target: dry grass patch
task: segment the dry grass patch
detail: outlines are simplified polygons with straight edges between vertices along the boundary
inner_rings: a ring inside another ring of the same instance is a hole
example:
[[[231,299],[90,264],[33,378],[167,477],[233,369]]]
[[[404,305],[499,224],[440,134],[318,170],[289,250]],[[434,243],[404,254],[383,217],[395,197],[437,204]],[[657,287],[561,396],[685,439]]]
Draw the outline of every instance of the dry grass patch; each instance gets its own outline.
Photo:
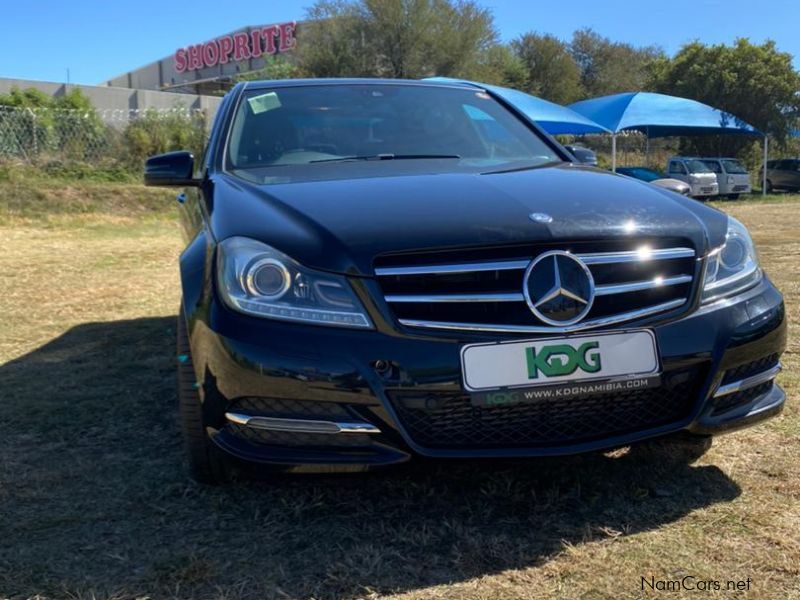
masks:
[[[768,272],[785,293],[792,328],[781,381],[790,395],[785,415],[753,429],[723,437],[699,464],[671,469],[629,453],[516,463],[422,464],[374,476],[280,478],[213,489],[195,485],[185,475],[176,427],[173,360],[174,314],[179,299],[176,259],[181,246],[175,224],[150,212],[94,212],[80,219],[68,211],[41,221],[18,215],[0,226],[0,390],[0,507],[0,597],[18,598],[343,598],[464,599],[656,597],[641,591],[641,578],[752,579],[748,598],[800,598],[800,415],[797,404],[798,376],[797,339],[800,205],[785,197],[779,202],[735,202],[721,205],[752,228]]]

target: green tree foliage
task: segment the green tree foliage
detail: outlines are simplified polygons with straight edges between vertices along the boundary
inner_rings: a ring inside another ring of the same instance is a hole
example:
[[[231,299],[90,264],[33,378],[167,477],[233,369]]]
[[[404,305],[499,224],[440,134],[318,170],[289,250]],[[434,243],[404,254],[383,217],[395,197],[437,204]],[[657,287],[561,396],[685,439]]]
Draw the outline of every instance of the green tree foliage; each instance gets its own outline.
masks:
[[[515,54],[508,45],[496,44],[484,52],[477,63],[460,76],[473,80],[525,91],[528,87],[528,71],[522,60]]]
[[[707,46],[697,42],[685,45],[673,59],[662,58],[653,64],[650,85],[656,91],[693,99],[726,111],[774,137],[780,142],[785,142],[800,113],[800,74],[793,68],[791,54],[778,51],[774,42],[768,41],[760,45],[752,44],[748,39],[738,39],[732,46],[722,45]],[[698,138],[686,138],[681,151],[703,153],[736,154],[752,146],[752,139],[735,136],[706,136]]]
[[[177,107],[171,114],[149,109],[135,121],[131,122],[124,131],[121,140],[125,162],[132,167],[140,168],[148,156],[175,150],[190,150],[198,157],[202,155],[206,134],[205,120],[202,114],[196,111],[189,113]]]
[[[526,74],[523,90],[542,98],[561,104],[568,104],[581,98],[581,72],[572,56],[568,45],[552,35],[542,35],[534,33],[527,33],[511,42],[511,48],[524,67]]]
[[[648,81],[651,63],[663,56],[663,51],[655,46],[637,48],[629,44],[614,42],[598,34],[588,27],[574,32],[570,46],[570,50],[580,72],[580,81],[585,97],[589,98],[617,93],[644,90]]]
[[[234,78],[237,82],[242,81],[275,80],[298,78],[303,74],[300,68],[290,62],[283,56],[278,55],[265,57],[265,65],[261,68],[255,71],[238,75]]]
[[[308,20],[302,27],[303,44],[297,50],[300,68],[307,74],[317,77],[344,76],[374,76],[400,78],[420,78],[434,75],[447,76],[462,76],[480,71],[485,65],[485,53],[496,43],[497,37],[491,12],[471,0],[320,0],[307,11]]]

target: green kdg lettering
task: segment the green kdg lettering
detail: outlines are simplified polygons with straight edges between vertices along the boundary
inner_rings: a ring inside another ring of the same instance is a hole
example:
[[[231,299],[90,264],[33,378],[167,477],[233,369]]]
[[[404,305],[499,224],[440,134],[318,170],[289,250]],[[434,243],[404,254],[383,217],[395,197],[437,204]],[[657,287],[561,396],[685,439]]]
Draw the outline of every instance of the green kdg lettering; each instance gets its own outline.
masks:
[[[584,342],[577,349],[568,344],[560,344],[549,346],[545,346],[537,352],[535,347],[526,348],[526,354],[529,379],[537,379],[541,373],[545,377],[553,377],[573,374],[579,368],[587,373],[597,373],[601,368],[601,360],[598,341]]]

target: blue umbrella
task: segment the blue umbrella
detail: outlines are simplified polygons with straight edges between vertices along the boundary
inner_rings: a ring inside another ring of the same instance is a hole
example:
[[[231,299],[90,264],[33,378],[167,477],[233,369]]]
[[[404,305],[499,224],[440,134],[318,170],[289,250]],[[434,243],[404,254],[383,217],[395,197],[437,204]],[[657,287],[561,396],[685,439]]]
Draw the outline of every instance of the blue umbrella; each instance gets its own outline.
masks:
[[[600,97],[573,103],[568,107],[600,124],[615,134],[625,130],[635,130],[646,134],[650,137],[658,137],[678,135],[729,134],[763,135],[760,131],[732,114],[693,100],[656,93],[642,92],[631,92]]]
[[[694,100],[661,94],[645,92],[631,92],[600,97],[577,102],[570,105],[573,110],[603,125],[612,132],[612,170],[616,170],[616,136],[620,131],[633,130],[645,133],[648,138],[681,135],[728,134],[764,136],[764,163],[766,164],[768,152],[766,135],[732,114]],[[764,169],[764,189],[766,185],[766,169]]]
[[[432,77],[425,80],[471,85],[489,91],[509,103],[551,135],[566,134],[609,133],[609,130],[590,119],[566,107],[547,101],[517,90],[465,80],[443,77]]]

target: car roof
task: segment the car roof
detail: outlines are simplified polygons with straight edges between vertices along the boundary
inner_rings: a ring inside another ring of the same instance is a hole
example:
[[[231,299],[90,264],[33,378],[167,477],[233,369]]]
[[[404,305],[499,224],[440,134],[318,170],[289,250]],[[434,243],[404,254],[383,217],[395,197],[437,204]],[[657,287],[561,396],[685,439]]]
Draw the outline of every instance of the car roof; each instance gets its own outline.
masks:
[[[711,157],[689,156],[673,156],[668,160],[699,160],[703,161],[710,160],[717,160],[715,161],[724,160],[739,160],[738,158],[732,157]]]
[[[472,91],[480,88],[473,84],[445,81],[425,81],[409,79],[369,78],[308,78],[304,79],[293,79],[249,81],[242,84],[245,89],[251,90],[309,86],[335,86],[358,85],[398,85],[420,87],[453,88],[466,89]]]

